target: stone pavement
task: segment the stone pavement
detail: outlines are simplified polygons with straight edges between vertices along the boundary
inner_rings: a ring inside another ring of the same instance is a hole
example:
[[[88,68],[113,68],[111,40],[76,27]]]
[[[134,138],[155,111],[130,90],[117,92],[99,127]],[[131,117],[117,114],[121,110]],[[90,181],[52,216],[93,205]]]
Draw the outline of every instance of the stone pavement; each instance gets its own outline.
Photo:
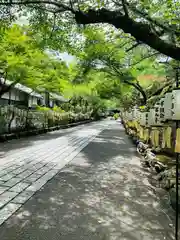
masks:
[[[11,171],[8,175],[4,169],[6,176],[13,176],[8,180],[2,176],[2,190],[7,187],[3,181],[10,182],[11,178],[16,178],[20,179],[21,183],[16,185],[7,191],[10,203],[3,206],[7,200],[7,196],[1,198],[1,203],[2,209],[0,213],[0,218],[4,221],[3,216],[11,215],[18,207],[19,209],[11,217],[0,226],[0,239],[3,240],[150,240],[173,239],[173,225],[171,219],[174,213],[167,205],[166,195],[161,195],[155,191],[152,185],[148,181],[149,173],[145,172],[140,165],[140,159],[136,154],[135,148],[125,134],[123,129],[119,122],[111,121],[107,121],[96,124],[97,123],[84,127],[63,137],[49,140],[37,146],[38,149],[35,154],[28,152],[28,148],[19,152],[27,151],[23,156],[14,156],[13,166],[18,166],[16,169],[12,166]],[[25,166],[28,166],[28,171],[32,177],[26,175]],[[72,157],[65,157],[62,149],[66,149],[66,153]],[[25,174],[23,176],[19,173],[20,169],[24,170]],[[61,167],[68,163],[64,168]],[[51,177],[52,179],[45,184]],[[34,164],[28,161],[32,160]],[[13,175],[14,172],[19,175]],[[39,176],[39,180],[35,180]],[[34,195],[29,199],[32,194]]]
[[[64,130],[68,135],[54,138],[45,142],[40,139],[40,143],[37,143],[38,137],[34,139],[33,146],[27,147],[21,149],[11,150],[11,143],[2,145],[2,149],[0,161],[0,226],[8,218],[37,191],[50,179],[59,172],[59,170],[75,157],[102,129],[108,125],[108,121],[104,121],[102,122],[94,123],[75,128],[68,134],[69,130]],[[8,145],[10,151],[3,154],[3,149],[8,149]],[[62,133],[62,131],[58,131],[57,133]]]

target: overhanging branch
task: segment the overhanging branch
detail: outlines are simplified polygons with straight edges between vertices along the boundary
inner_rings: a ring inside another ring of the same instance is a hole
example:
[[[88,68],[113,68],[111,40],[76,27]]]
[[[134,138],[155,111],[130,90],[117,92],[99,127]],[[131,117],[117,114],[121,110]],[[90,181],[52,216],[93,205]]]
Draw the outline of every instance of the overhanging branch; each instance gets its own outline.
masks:
[[[131,46],[130,48],[126,49],[126,52],[128,52],[132,50],[141,44],[143,44],[141,42],[137,42],[137,43]]]
[[[75,15],[76,22],[80,24],[84,24],[107,23],[111,24],[117,28],[118,29],[122,29],[125,33],[129,33],[138,41],[140,41],[148,45],[154,49],[165,55],[169,56],[177,60],[180,60],[180,48],[173,44],[161,39],[157,34],[153,33],[150,28],[148,24],[146,24],[139,22],[134,21],[134,20],[127,17],[120,12],[118,11],[112,11],[105,9],[101,9],[96,11],[91,9],[86,13],[80,12],[76,12]]]
[[[173,33],[177,35],[178,36],[180,36],[180,32],[175,30],[172,26],[166,26],[156,20],[151,18],[148,14],[137,9],[136,6],[134,6],[131,2],[131,4],[126,2],[126,4],[128,7],[130,9],[135,13],[147,20],[152,23],[161,28],[167,32]]]
[[[142,62],[142,61],[152,57],[160,54],[159,52],[154,52],[156,53],[153,53],[149,55],[143,57],[138,61],[129,65],[129,67],[134,66]]]
[[[50,36],[50,39],[52,37],[55,29],[56,21],[56,13],[54,13],[53,20],[53,24]]]
[[[129,16],[127,7],[126,2],[125,0],[121,0],[122,2],[123,9],[126,16],[128,17]]]
[[[43,4],[46,8],[46,5],[52,5],[57,7],[58,12],[67,11],[72,12],[75,16],[76,22],[79,24],[83,24],[108,23],[114,26],[118,29],[122,29],[126,33],[131,34],[136,40],[144,43],[163,54],[168,56],[176,60],[180,61],[180,48],[174,44],[160,38],[156,33],[152,31],[149,25],[141,22],[137,22],[125,14],[124,16],[120,10],[116,11],[111,11],[103,8],[98,10],[89,9],[87,12],[83,12],[80,10],[76,11],[71,7],[64,4],[60,3],[60,1],[43,0],[17,1],[19,0],[13,1],[14,0],[6,2],[0,2],[0,6],[2,5],[6,6],[19,5],[36,5],[42,7]],[[166,30],[166,33],[170,31],[174,33],[179,36],[180,32],[170,28],[163,25],[162,26],[158,26]],[[150,21],[153,19],[148,19],[147,14],[141,17]],[[133,4],[129,4],[128,7],[134,8]],[[157,27],[159,23],[156,23]],[[140,10],[135,9],[138,11]]]
[[[75,14],[75,11],[70,7],[57,1],[45,0],[40,1],[42,0],[23,1],[14,1],[12,0],[8,2],[0,2],[0,5],[8,6],[17,5],[30,5],[34,4],[36,5],[40,5],[41,8],[42,6],[42,4],[52,5],[57,7],[59,10],[59,12],[61,8],[64,11],[70,11]],[[48,9],[47,10],[48,12]]]
[[[128,85],[132,86],[139,92],[140,92],[143,98],[143,104],[146,104],[147,101],[147,97],[145,92],[143,88],[137,83],[131,82],[124,80],[124,83]]]

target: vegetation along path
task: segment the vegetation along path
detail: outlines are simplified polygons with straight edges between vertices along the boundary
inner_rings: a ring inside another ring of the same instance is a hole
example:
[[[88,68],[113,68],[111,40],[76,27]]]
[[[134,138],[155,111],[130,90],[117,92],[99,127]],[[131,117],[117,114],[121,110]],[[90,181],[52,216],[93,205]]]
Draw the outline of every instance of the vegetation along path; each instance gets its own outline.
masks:
[[[134,148],[119,121],[110,121],[106,120],[97,123],[93,123],[70,130],[66,130],[64,136],[57,132],[54,132],[54,137],[49,135],[46,142],[44,138],[41,143],[37,145],[39,149],[43,147],[44,151],[43,156],[41,151],[33,149],[33,146],[27,146],[11,155],[15,158],[11,168],[11,173],[4,175],[6,178],[1,177],[1,191],[7,185],[19,179],[20,183],[6,191],[6,196],[1,193],[0,198],[1,209],[0,214],[1,223],[0,230],[0,239],[3,240],[60,240],[81,240],[79,239],[88,240],[126,240],[173,239],[173,227],[171,219],[167,213],[168,208],[162,201],[160,194],[155,192],[148,180],[148,173],[143,170],[140,165],[140,160],[136,153]],[[66,156],[62,153],[62,149],[66,150]],[[4,166],[3,160],[0,167]],[[19,174],[22,169],[24,173]],[[13,178],[7,180],[8,176]],[[19,157],[15,155],[21,153]],[[5,156],[1,156],[2,161]],[[169,209],[171,215],[173,212]],[[13,166],[17,166],[16,170]]]

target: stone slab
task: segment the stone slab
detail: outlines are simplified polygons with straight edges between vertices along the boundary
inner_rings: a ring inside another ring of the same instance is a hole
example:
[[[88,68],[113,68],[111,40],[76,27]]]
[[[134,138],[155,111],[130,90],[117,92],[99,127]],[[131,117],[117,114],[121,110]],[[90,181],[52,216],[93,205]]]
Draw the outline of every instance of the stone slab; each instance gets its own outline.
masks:
[[[0,225],[2,224],[14,213],[21,207],[21,204],[18,204],[11,203],[7,204],[4,208],[0,210]]]
[[[27,190],[24,191],[15,197],[11,202],[14,203],[23,204],[28,200],[34,195],[34,192],[32,191],[25,191]]]
[[[12,187],[21,181],[23,180],[20,178],[14,177],[9,180],[5,182],[4,182],[3,186],[10,187]]]
[[[29,183],[21,182],[17,184],[11,188],[10,187],[10,191],[18,193],[22,192],[23,190],[27,188],[30,184]]]
[[[4,193],[7,189],[8,190],[9,187],[4,186],[0,186],[0,194]]]
[[[5,192],[0,195],[0,208],[1,208],[9,202],[17,195],[19,194],[15,192],[5,191],[7,192]]]

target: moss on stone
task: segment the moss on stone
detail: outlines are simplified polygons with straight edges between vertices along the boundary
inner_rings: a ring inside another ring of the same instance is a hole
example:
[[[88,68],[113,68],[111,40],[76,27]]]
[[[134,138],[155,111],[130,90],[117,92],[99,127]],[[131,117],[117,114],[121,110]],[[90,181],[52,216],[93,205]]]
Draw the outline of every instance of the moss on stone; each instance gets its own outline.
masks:
[[[163,163],[164,164],[168,165],[171,164],[172,166],[172,158],[166,155],[160,154],[159,153],[156,157],[158,161]]]

